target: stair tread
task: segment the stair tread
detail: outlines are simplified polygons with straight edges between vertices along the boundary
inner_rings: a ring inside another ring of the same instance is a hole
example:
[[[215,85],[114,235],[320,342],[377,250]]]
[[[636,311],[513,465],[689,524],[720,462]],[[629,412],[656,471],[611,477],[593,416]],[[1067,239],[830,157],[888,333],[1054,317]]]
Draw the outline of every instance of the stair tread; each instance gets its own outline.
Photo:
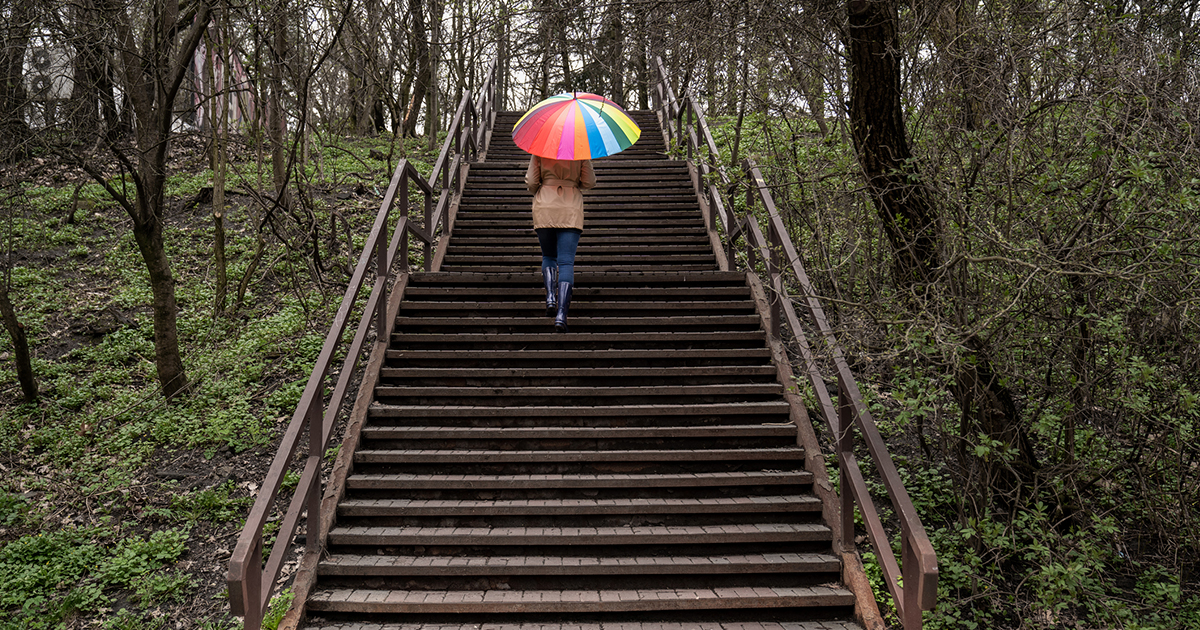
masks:
[[[681,386],[652,385],[648,386],[528,386],[500,387],[490,386],[470,387],[381,385],[376,387],[376,395],[383,397],[418,396],[459,397],[505,396],[557,396],[570,397],[593,396],[669,396],[735,394],[755,395],[766,394],[779,394],[783,392],[782,386],[776,383],[766,384],[744,384],[736,383]]]
[[[758,315],[714,315],[710,316],[665,314],[661,316],[620,317],[608,316],[571,316],[571,323],[573,327],[604,325],[612,326],[659,325],[667,324],[684,325],[752,325],[761,323]],[[416,317],[402,314],[398,319],[398,323],[411,326],[445,323],[452,321],[459,325],[469,327],[478,327],[490,324],[494,326],[523,324],[544,326],[547,322],[546,316],[484,317],[469,315],[454,317],[447,315],[436,317]],[[589,307],[585,304],[581,307],[585,309]]]
[[[492,500],[454,499],[343,499],[338,506],[339,514],[347,516],[470,516],[474,517],[512,515],[544,516],[548,515],[673,514],[811,512],[820,510],[820,500],[808,495],[785,495],[765,496],[759,495],[744,497],[674,498],[676,497],[625,498],[496,499]]]
[[[355,461],[367,463],[497,463],[619,461],[653,461],[657,462],[676,461],[753,461],[785,459],[801,459],[804,454],[803,448],[798,447],[741,449],[639,449],[617,450],[493,450],[471,449],[359,449],[355,454]]]
[[[495,613],[506,612],[541,613],[711,609],[716,608],[770,608],[820,606],[852,606],[854,601],[852,593],[840,586],[760,587],[615,590],[524,590],[448,591],[349,589],[319,589],[310,594],[309,609],[313,611],[463,613],[478,612]]]
[[[764,336],[762,331],[658,331],[650,333],[626,332],[572,332],[555,334],[553,340],[559,344],[631,341],[711,341],[715,340],[762,341]],[[457,332],[452,334],[444,333],[408,333],[394,334],[393,339],[398,341],[415,342],[451,341],[465,343],[491,343],[495,342],[518,343],[547,340],[545,335],[525,333],[499,333]]]
[[[336,526],[329,532],[331,544],[438,545],[558,545],[703,544],[776,541],[828,540],[831,533],[826,525],[811,523],[754,523],[748,524],[700,525],[685,526],[669,525],[646,526],[554,527],[508,527]]]
[[[744,622],[736,621],[714,622],[636,621],[628,622],[573,620],[558,622],[537,621],[528,623],[516,621],[477,622],[473,621],[461,624],[446,622],[427,623],[367,622],[310,620],[306,627],[310,630],[862,630],[862,626],[848,620],[793,621],[785,622],[763,621]]]
[[[446,376],[465,378],[478,378],[587,377],[595,378],[610,377],[626,377],[630,378],[651,376],[660,379],[690,376],[774,376],[777,371],[773,365],[732,364],[715,366],[616,367],[612,368],[590,367],[566,367],[562,368],[534,367],[519,368],[509,367],[437,368],[432,367],[408,368],[384,367],[381,372],[382,379],[390,379],[412,377],[432,378]]]
[[[648,569],[673,573],[729,573],[744,572],[827,571],[838,570],[841,562],[836,555],[813,553],[763,554],[684,556],[639,556],[635,555],[589,556],[566,555],[452,556],[371,555],[333,554],[322,560],[318,569],[325,574],[393,575],[426,575],[449,570],[468,575],[545,574],[615,574],[644,572]]]
[[[706,472],[649,474],[523,474],[501,475],[465,474],[446,475],[405,473],[383,474],[353,474],[347,481],[352,488],[380,487],[400,487],[416,489],[439,488],[449,489],[556,488],[669,487],[693,487],[747,485],[786,485],[811,483],[812,474],[806,471],[720,471]]]
[[[440,439],[511,439],[515,440],[537,438],[573,439],[598,439],[644,437],[724,437],[747,436],[790,436],[795,434],[795,425],[789,423],[776,425],[724,425],[645,427],[571,427],[567,426],[509,427],[477,427],[439,426],[403,427],[369,426],[363,428],[363,435],[369,438]]]
[[[434,413],[439,416],[453,414],[465,417],[481,415],[488,416],[518,416],[522,417],[565,416],[628,416],[637,414],[656,415],[739,414],[786,413],[790,408],[784,400],[763,402],[719,403],[691,403],[684,405],[658,404],[574,406],[541,406],[499,407],[464,405],[417,406],[372,404],[370,412],[375,415],[421,417],[423,409]]]

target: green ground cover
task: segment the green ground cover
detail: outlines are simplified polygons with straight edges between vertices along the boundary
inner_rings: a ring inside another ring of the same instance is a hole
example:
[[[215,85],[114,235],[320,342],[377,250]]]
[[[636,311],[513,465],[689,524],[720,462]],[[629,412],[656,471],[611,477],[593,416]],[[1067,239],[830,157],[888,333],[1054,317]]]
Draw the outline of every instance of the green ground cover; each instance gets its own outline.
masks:
[[[326,268],[317,273],[309,253],[287,248],[268,230],[266,252],[254,270],[241,306],[220,313],[214,306],[213,228],[210,205],[193,201],[212,181],[198,144],[181,143],[169,181],[165,239],[177,282],[180,346],[192,388],[180,399],[167,403],[157,389],[148,279],[123,210],[98,186],[66,166],[32,176],[4,190],[0,228],[12,253],[9,291],[29,336],[41,398],[30,405],[20,401],[8,334],[0,335],[0,594],[0,628],[233,628],[239,624],[228,613],[224,579],[230,549],[318,352],[391,175],[390,167],[405,154],[425,173],[431,161],[422,151],[423,140],[393,145],[388,138],[318,137],[303,175],[304,207],[321,227],[338,219],[338,234],[322,233],[321,252]],[[257,173],[270,173],[270,163],[257,164],[252,146],[240,146],[228,180],[227,251],[231,288],[247,274],[258,240],[254,222],[260,213],[245,190],[258,184]],[[291,596],[284,592],[268,619],[277,623]],[[373,150],[392,157],[390,163],[369,157]],[[60,221],[75,206],[74,223]]]

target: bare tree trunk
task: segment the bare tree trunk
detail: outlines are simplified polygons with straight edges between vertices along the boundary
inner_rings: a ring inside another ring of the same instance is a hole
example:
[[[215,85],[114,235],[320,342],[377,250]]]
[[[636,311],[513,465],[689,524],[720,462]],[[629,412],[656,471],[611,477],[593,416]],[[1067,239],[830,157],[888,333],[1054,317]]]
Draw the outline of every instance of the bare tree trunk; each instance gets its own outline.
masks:
[[[510,24],[511,18],[508,4],[502,1],[499,5],[499,15],[494,27],[494,38],[496,42],[497,52],[497,82],[496,91],[497,107],[502,110],[507,107],[508,95],[510,79],[509,75],[510,55]]]
[[[164,397],[170,399],[187,387],[188,382],[179,352],[175,284],[163,239],[164,193],[167,159],[173,121],[173,103],[209,21],[211,8],[206,2],[194,7],[195,14],[180,16],[178,5],[170,0],[158,0],[149,7],[148,22],[140,47],[135,40],[136,20],[124,9],[111,12],[121,58],[124,88],[136,121],[136,166],[127,158],[120,147],[110,144],[110,149],[120,162],[131,167],[137,194],[133,200],[111,186],[105,174],[86,162],[83,166],[127,212],[132,219],[134,236],[149,274],[151,287],[157,375]],[[189,25],[179,38],[178,24]]]
[[[18,319],[10,299],[7,285],[0,290],[0,312],[3,316],[4,325],[11,337],[14,350],[14,363],[25,402],[30,403],[36,400],[39,392],[32,366],[28,342],[24,326]]]
[[[610,77],[610,98],[619,105],[625,106],[625,89],[624,85],[625,57],[625,34],[623,26],[623,4],[619,1],[614,1],[605,9],[604,23],[598,43],[600,56],[603,65],[608,69]]]
[[[930,281],[934,269],[940,265],[940,240],[938,218],[912,158],[907,141],[900,96],[900,61],[898,54],[895,0],[852,0],[848,3],[851,75],[851,124],[855,147],[873,200],[895,254],[894,271],[896,284],[902,288]]]
[[[288,43],[286,35],[286,0],[277,0],[272,19],[273,43],[272,49],[273,57],[269,73],[270,81],[270,91],[269,136],[272,152],[273,180],[276,201],[280,207],[290,209],[292,205],[287,189],[286,126],[286,116],[283,110],[284,78],[284,68],[288,58]]]
[[[226,257],[224,217],[225,209],[225,182],[226,160],[225,145],[228,127],[229,107],[228,82],[230,68],[228,50],[228,24],[222,20],[228,20],[228,11],[223,11],[214,19],[225,28],[217,30],[218,36],[213,38],[214,46],[206,67],[215,68],[215,61],[221,59],[225,61],[221,74],[219,87],[217,79],[210,69],[210,105],[209,110],[212,114],[212,155],[213,189],[212,213],[214,225],[214,261],[216,269],[216,283],[214,291],[214,314],[218,315],[225,310],[227,298],[228,274]]]
[[[18,318],[9,295],[12,262],[11,249],[6,253],[3,279],[0,283],[0,315],[12,341],[15,367],[24,398],[27,403],[34,402],[38,396],[38,389],[31,363],[31,356],[25,328]],[[11,214],[9,214],[9,243],[11,247]]]
[[[430,27],[429,68],[427,90],[426,132],[428,144],[428,150],[432,152],[437,149],[437,136],[440,124],[440,111],[438,77],[438,66],[440,58],[440,51],[441,25],[443,13],[443,5],[441,0],[430,0]]]
[[[425,100],[427,90],[432,81],[430,65],[430,54],[423,16],[423,8],[421,0],[409,0],[409,10],[414,22],[411,33],[412,42],[415,53],[414,61],[417,66],[414,89],[405,119],[403,137],[415,137],[417,120],[421,105]]]
[[[0,13],[8,12],[8,19],[0,40],[0,161],[6,161],[24,153],[23,145],[29,135],[29,129],[24,118],[26,99],[23,78],[24,72],[23,63],[34,21],[34,4],[23,0],[13,0],[9,9],[7,1],[0,5]]]

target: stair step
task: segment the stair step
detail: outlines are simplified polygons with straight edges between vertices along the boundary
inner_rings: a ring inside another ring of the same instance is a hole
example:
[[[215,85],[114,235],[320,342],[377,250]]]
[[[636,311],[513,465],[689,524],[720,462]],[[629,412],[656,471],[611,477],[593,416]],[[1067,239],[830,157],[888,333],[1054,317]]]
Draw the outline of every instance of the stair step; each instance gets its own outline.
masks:
[[[784,389],[778,384],[734,384],[726,385],[611,387],[443,387],[421,386],[379,386],[375,389],[377,397],[458,397],[462,398],[481,397],[560,397],[564,398],[593,397],[700,396],[733,395],[781,395]]]
[[[454,449],[358,450],[355,454],[355,462],[376,464],[387,463],[410,464],[496,463],[599,462],[683,462],[803,460],[804,450],[798,447],[789,448],[664,450],[660,449],[626,450],[513,450]]]
[[[707,237],[701,226],[670,226],[650,225],[643,227],[621,227],[588,225],[586,233],[588,239],[602,237],[606,238],[643,237],[658,239],[680,236],[689,237]],[[518,237],[531,235],[533,229],[531,223],[497,227],[475,226],[455,226],[453,238],[466,237],[472,238],[483,237]],[[586,247],[586,240],[580,242]]]
[[[552,500],[453,500],[389,499],[343,499],[338,505],[338,514],[350,517],[388,516],[448,516],[577,515],[702,514],[808,512],[819,512],[822,504],[816,497],[797,495],[730,498],[621,498],[591,499],[568,498]]]
[[[348,477],[348,488],[355,489],[566,489],[680,487],[717,487],[759,485],[805,485],[811,483],[812,474],[806,471],[736,471],[675,474],[602,474],[588,475],[554,474],[476,475],[357,474]]]
[[[647,245],[602,245],[581,243],[577,256],[582,257],[590,257],[594,259],[622,254],[644,254],[647,250]],[[447,257],[452,257],[458,262],[462,262],[458,257],[477,258],[487,256],[508,256],[517,248],[506,249],[495,245],[483,246],[470,246],[453,243],[449,247]],[[703,255],[711,257],[713,252],[707,243],[697,243],[693,245],[653,245],[653,250],[660,254],[669,254],[673,256],[694,256]],[[521,246],[522,254],[531,253],[522,251],[529,247]],[[535,249],[531,254],[541,256]]]
[[[722,332],[670,332],[636,333],[619,332],[603,333],[556,333],[553,338],[556,343],[564,345],[595,343],[642,342],[669,343],[733,341],[763,342],[763,333],[756,331],[726,331]],[[428,333],[395,333],[392,342],[419,343],[463,343],[472,344],[505,343],[526,343],[546,341],[546,334],[508,333],[465,333],[452,335]],[[544,308],[544,302],[535,304]]]
[[[502,613],[625,612],[633,611],[700,610],[739,608],[779,608],[829,606],[853,606],[853,595],[842,587],[776,587],[660,590],[564,591],[542,590],[429,591],[347,589],[319,590],[310,594],[308,610],[334,612],[495,614]]]
[[[678,315],[680,316],[639,317],[572,316],[570,322],[571,327],[588,328],[622,326],[705,326],[718,329],[728,326],[756,326],[760,324],[759,315],[722,315],[710,316]],[[549,321],[545,316],[533,317],[476,317],[472,316],[454,317],[449,316],[437,317],[408,317],[402,315],[398,320],[398,325],[415,327],[444,325],[452,321],[454,325],[470,329],[504,326],[529,326],[544,327]],[[581,302],[579,310],[585,310],[589,306]]]
[[[484,272],[497,274],[538,273],[539,264],[536,260],[524,265],[476,264],[461,264],[444,263],[442,269],[446,271],[459,272]],[[601,264],[593,265],[576,263],[577,282],[580,270],[586,273],[601,273],[629,271],[646,267],[645,263],[631,262],[627,264]],[[712,269],[715,265],[706,263],[672,263],[669,268],[682,271],[704,271]]]
[[[622,265],[626,266],[645,265],[673,265],[679,263],[705,263],[714,260],[712,253],[696,255],[697,254],[676,253],[661,255],[619,255],[605,256],[593,251],[585,261],[582,257],[575,263],[581,267],[586,262],[587,266]],[[451,266],[478,265],[520,265],[524,264],[541,266],[541,253],[532,252],[516,255],[500,252],[488,255],[475,255],[457,254],[453,256],[447,255],[445,265]]]
[[[764,348],[706,349],[647,348],[631,350],[388,350],[386,356],[389,361],[405,359],[410,361],[435,359],[446,360],[521,360],[532,361],[554,359],[566,359],[592,361],[609,361],[619,359],[637,359],[642,360],[665,359],[681,360],[696,359],[727,359],[770,358],[770,349]],[[499,323],[492,320],[486,320],[472,325],[479,326],[489,324],[494,326]],[[550,327],[548,320],[537,320],[536,325]],[[404,321],[404,326],[416,326],[410,321]],[[572,321],[571,326],[581,326],[579,322]],[[553,335],[553,331],[547,330],[546,335]]]
[[[723,403],[672,405],[596,405],[584,407],[568,406],[491,407],[485,406],[415,406],[372,404],[369,410],[371,417],[440,417],[444,416],[467,417],[560,417],[569,416],[580,417],[613,416],[626,417],[643,415],[652,416],[709,416],[750,414],[754,415],[777,414],[786,416],[790,408],[784,400],[765,402]]]
[[[590,231],[587,240],[581,240],[580,249],[597,247],[627,246],[644,248],[648,246],[658,247],[662,245],[672,246],[709,247],[710,241],[706,234],[699,234],[692,230],[693,234],[676,234],[660,236],[638,232],[619,236],[594,236]],[[463,247],[538,247],[537,237],[529,230],[521,234],[509,235],[469,235],[456,230],[449,244],[450,248]]]
[[[753,307],[746,301],[729,301],[721,300],[699,301],[609,301],[582,299],[587,296],[581,296],[581,299],[572,299],[572,312],[583,310],[596,311],[609,309],[632,310],[652,310],[749,311]],[[400,317],[405,317],[405,311],[446,311],[457,312],[483,310],[527,310],[532,302],[505,300],[496,302],[474,301],[422,301],[406,302],[401,304]]]
[[[835,555],[811,553],[779,553],[771,554],[689,556],[457,556],[332,555],[321,562],[317,570],[323,575],[380,576],[426,576],[452,572],[457,575],[498,576],[517,575],[615,575],[670,574],[789,573],[812,573],[840,571],[841,563]]]
[[[305,627],[309,630],[864,630],[858,624],[847,620],[796,621],[788,622],[760,621],[723,621],[687,622],[655,620],[651,622],[635,621],[605,621],[571,620],[563,622],[550,622],[539,619],[531,622],[509,621],[492,621],[481,623],[474,621],[459,623],[440,621],[428,623],[374,622],[311,620]]]
[[[825,541],[830,539],[831,532],[825,525],[811,523],[757,523],[692,526],[561,527],[379,527],[337,526],[329,532],[330,545],[468,546],[641,545],[685,545],[771,543]]]
[[[724,283],[745,286],[746,277],[744,272],[709,270],[683,272],[667,269],[669,270],[646,270],[615,272],[606,272],[587,277],[592,286],[635,285],[642,283],[663,283],[701,286],[699,283]],[[495,275],[475,271],[461,272],[440,272],[417,272],[410,275],[410,282],[418,284],[452,284],[468,282],[490,284],[517,281],[526,282],[537,281],[538,275],[521,274]]]
[[[408,368],[384,367],[381,372],[382,379],[421,378],[433,379],[446,377],[465,378],[604,378],[616,377],[637,378],[652,377],[660,381],[673,378],[698,377],[740,377],[749,376],[770,377],[776,375],[776,369],[769,365],[728,365],[722,366],[679,367],[630,367],[608,368],[591,367],[559,368],[534,367],[524,368],[507,367],[501,368]]]
[[[392,427],[368,426],[363,428],[363,436],[369,439],[405,439],[412,440],[427,439],[507,439],[512,440],[535,439],[580,439],[585,440],[608,439],[706,437],[717,438],[744,437],[791,437],[795,435],[795,424],[765,425],[672,426],[658,427],[573,427],[569,426],[507,427],[500,428],[484,427]]]

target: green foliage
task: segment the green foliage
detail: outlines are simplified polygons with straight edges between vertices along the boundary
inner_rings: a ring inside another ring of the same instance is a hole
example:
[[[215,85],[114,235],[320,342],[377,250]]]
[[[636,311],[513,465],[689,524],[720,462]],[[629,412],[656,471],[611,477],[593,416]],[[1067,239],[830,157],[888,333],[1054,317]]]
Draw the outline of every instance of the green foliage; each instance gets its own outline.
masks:
[[[166,222],[164,236],[175,277],[180,343],[192,387],[169,404],[158,394],[148,280],[144,262],[120,210],[97,184],[83,185],[75,224],[58,225],[70,206],[75,185],[33,187],[8,200],[14,249],[21,254],[11,272],[11,295],[34,349],[34,369],[43,396],[37,404],[8,406],[0,411],[0,448],[7,461],[19,462],[19,473],[0,488],[0,525],[14,539],[0,551],[0,630],[54,628],[74,624],[111,628],[154,628],[163,626],[163,617],[145,612],[148,608],[190,601],[199,583],[174,564],[187,547],[191,531],[233,530],[253,501],[231,480],[206,489],[174,494],[172,483],[148,487],[162,499],[136,504],[129,489],[145,490],[145,466],[176,450],[191,449],[209,455],[265,448],[278,436],[280,416],[291,416],[319,350],[342,289],[313,282],[303,253],[292,252],[273,241],[249,284],[247,299],[238,312],[214,317],[210,223],[177,216]],[[349,201],[314,199],[311,205],[323,227],[335,211],[359,244],[378,207],[375,190],[383,191],[390,175],[386,164],[368,157],[371,148],[389,152],[388,138],[335,142],[356,157],[328,148],[323,178],[335,174],[339,181],[313,181],[317,193],[360,182],[369,193]],[[252,213],[232,199],[226,215],[228,268],[233,287],[247,271],[256,243]],[[24,496],[40,489],[44,502],[73,501],[76,494],[99,497],[88,504],[91,527],[59,530],[39,521],[41,508]],[[166,196],[188,201],[210,182],[208,170],[175,172],[168,178]],[[393,162],[404,154],[428,164],[415,139],[397,148]],[[15,382],[11,361],[0,362],[0,379]],[[0,335],[0,353],[11,352],[9,335]],[[237,627],[231,619],[207,620],[221,628]],[[324,282],[338,282],[337,274],[326,273]],[[48,528],[39,536],[26,528]],[[293,473],[284,484],[298,483]]]
[[[102,623],[103,630],[159,630],[167,627],[167,619],[163,617],[154,617],[136,612],[128,608],[123,608],[118,610]]]
[[[179,597],[188,580],[185,575],[160,572],[163,568],[172,565],[186,549],[188,530],[163,530],[152,532],[146,540],[138,536],[116,539],[110,546],[102,541],[111,539],[114,531],[97,529],[66,529],[39,533],[18,538],[0,549],[0,611],[6,611],[12,626],[37,629],[54,627],[73,614],[94,612],[111,601],[107,591],[119,588],[136,589],[137,597],[146,602],[160,601],[168,597]],[[120,627],[129,620],[122,618],[112,622]]]
[[[176,197],[184,199],[190,199],[195,197],[203,187],[210,187],[212,183],[212,172],[209,168],[195,172],[177,172],[167,177],[165,188],[165,194],[169,197]]]
[[[136,585],[135,594],[140,602],[147,607],[168,601],[185,602],[188,596],[187,592],[192,583],[188,575],[178,571],[159,571],[143,577]]]
[[[262,622],[262,626],[263,630],[277,630],[279,624],[290,607],[294,599],[294,592],[289,588],[272,597]]]
[[[178,515],[191,522],[203,520],[215,523],[228,522],[240,518],[244,511],[253,504],[254,499],[250,497],[232,497],[235,487],[235,483],[231,480],[217,486],[196,492],[174,497],[172,501],[172,508]]]
[[[177,559],[185,551],[188,534],[188,529],[154,531],[146,541],[136,537],[120,540],[112,556],[101,563],[97,570],[97,576],[108,582],[132,587],[136,581],[152,571]]]
[[[284,473],[281,483],[281,488],[287,490],[291,490],[297,487],[302,477],[301,473],[295,470],[289,470]]]
[[[28,501],[21,495],[0,491],[0,527],[7,527],[20,524],[24,522],[29,512],[29,508]]]

